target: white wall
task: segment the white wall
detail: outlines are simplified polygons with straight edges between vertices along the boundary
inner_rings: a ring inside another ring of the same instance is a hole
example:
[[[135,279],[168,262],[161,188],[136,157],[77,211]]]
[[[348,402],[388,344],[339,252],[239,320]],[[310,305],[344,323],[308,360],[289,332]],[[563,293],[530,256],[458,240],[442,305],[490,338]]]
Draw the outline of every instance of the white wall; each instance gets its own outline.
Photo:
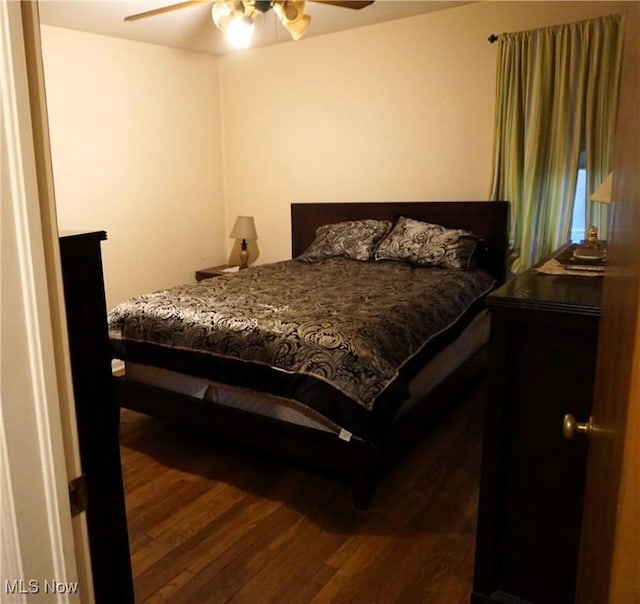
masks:
[[[613,13],[626,3],[614,2],[481,2],[411,18],[229,55],[220,59],[227,229],[237,214],[255,215],[261,263],[290,257],[289,206],[292,201],[387,200],[486,200],[490,188],[495,86],[496,46],[487,42],[489,34],[558,24]]]
[[[132,295],[190,281],[196,269],[224,262],[227,234],[224,224],[218,69],[216,57],[47,26],[41,28],[58,218],[60,230],[106,230],[109,238],[103,245],[105,280],[109,307]]]

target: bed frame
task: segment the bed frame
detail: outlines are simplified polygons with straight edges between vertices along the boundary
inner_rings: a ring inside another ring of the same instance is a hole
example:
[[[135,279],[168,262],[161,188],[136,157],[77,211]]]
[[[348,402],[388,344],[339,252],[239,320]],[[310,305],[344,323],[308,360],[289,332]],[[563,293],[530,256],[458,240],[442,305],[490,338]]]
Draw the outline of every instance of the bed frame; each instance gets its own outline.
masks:
[[[187,425],[217,437],[347,482],[351,485],[354,506],[358,509],[368,509],[375,487],[380,479],[425,433],[430,425],[462,395],[486,367],[486,350],[483,349],[466,361],[432,390],[425,399],[397,420],[385,441],[376,446],[356,439],[342,440],[334,434],[296,425],[127,380],[125,376],[115,377],[120,406],[159,418]],[[506,271],[508,202],[352,202],[348,203],[296,203],[291,205],[292,257],[299,255],[314,240],[316,227],[326,224],[367,218],[395,220],[401,215],[454,228],[463,228],[472,231],[483,240],[484,251],[479,261],[480,265],[493,275],[499,285],[504,282]]]

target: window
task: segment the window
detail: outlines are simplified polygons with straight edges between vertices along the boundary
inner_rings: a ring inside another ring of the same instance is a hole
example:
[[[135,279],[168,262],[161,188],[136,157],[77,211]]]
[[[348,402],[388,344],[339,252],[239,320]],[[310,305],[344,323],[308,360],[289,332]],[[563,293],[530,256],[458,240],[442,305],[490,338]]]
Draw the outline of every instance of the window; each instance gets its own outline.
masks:
[[[573,242],[579,242],[586,238],[586,226],[585,222],[586,216],[585,204],[586,196],[586,168],[579,167],[578,171],[576,188],[572,218],[571,229],[571,233],[570,237]]]

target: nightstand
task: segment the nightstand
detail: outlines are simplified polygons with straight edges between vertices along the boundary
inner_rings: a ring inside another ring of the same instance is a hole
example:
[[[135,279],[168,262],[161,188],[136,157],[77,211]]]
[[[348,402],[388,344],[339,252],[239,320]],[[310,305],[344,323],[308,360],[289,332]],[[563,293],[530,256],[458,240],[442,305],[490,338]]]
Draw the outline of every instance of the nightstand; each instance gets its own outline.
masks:
[[[219,276],[225,274],[224,269],[228,269],[232,267],[232,265],[224,264],[198,270],[195,273],[195,277],[197,281]]]

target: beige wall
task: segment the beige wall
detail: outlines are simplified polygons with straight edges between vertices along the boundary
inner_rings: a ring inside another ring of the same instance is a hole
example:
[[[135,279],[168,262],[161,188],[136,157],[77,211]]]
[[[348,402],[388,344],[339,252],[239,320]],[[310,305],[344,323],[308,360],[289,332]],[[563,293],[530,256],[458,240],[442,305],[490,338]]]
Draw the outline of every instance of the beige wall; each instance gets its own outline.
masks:
[[[109,238],[102,246],[108,307],[132,295],[193,280],[193,270],[225,261],[225,240],[219,100],[218,61],[215,57],[52,27],[42,26],[42,40],[58,217],[60,230],[106,229]]]
[[[216,57],[43,26],[43,45],[60,229],[105,229],[110,239],[103,245],[108,306],[131,295],[192,280],[194,269],[236,258],[228,234],[237,214],[255,215],[259,238],[258,263],[290,257],[289,204],[294,201],[486,199],[490,185],[496,46],[486,42],[489,34],[540,27],[608,14],[625,7],[625,2],[482,2],[384,24]]]
[[[289,204],[293,201],[386,200],[486,200],[490,188],[496,45],[488,44],[487,35],[568,22],[612,13],[625,3],[611,2],[481,2],[412,18],[225,56],[220,61],[224,146],[227,231],[236,214],[254,214],[259,235],[260,263],[290,257]]]

